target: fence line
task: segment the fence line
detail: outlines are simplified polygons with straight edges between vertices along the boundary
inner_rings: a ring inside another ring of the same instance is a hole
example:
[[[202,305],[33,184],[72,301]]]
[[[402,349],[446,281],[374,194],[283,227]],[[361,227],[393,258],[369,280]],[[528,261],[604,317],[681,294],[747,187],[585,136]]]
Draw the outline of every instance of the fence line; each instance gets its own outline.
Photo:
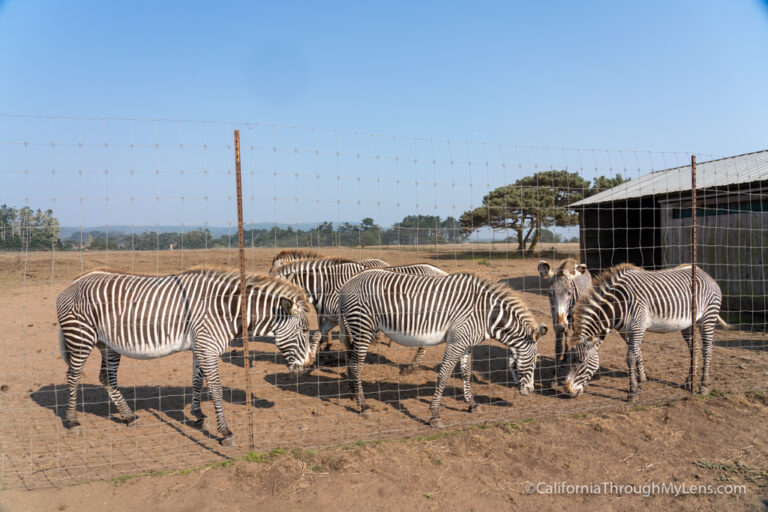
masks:
[[[550,279],[539,276],[539,259],[554,269],[569,256],[586,264],[593,275],[624,261],[654,270],[689,263],[712,276],[723,289],[723,316],[739,330],[717,332],[712,377],[716,389],[740,391],[762,386],[768,364],[766,258],[768,251],[768,151],[731,157],[689,153],[492,144],[253,123],[144,119],[35,117],[0,115],[0,174],[5,184],[0,195],[0,303],[6,313],[0,323],[7,337],[0,365],[0,487],[52,486],[159,469],[182,468],[251,451],[285,447],[316,447],[425,431],[442,348],[430,348],[415,374],[402,374],[414,352],[379,334],[363,370],[364,392],[373,409],[371,419],[360,417],[347,387],[345,355],[335,333],[310,375],[291,376],[271,337],[235,340],[219,362],[227,419],[236,435],[249,435],[249,442],[223,447],[217,434],[197,425],[189,415],[191,354],[185,352],[150,361],[122,358],[118,386],[141,418],[138,426],[124,426],[99,381],[99,357],[89,357],[78,395],[81,432],[65,430],[62,420],[67,401],[66,368],[57,349],[56,297],[80,274],[97,267],[151,274],[174,274],[198,266],[225,267],[241,273],[267,272],[276,253],[283,248],[305,249],[357,261],[376,257],[392,265],[429,263],[450,272],[469,272],[516,290],[538,321],[551,327],[540,343],[534,396],[522,398],[508,370],[508,350],[489,341],[473,349],[472,388],[484,409],[468,414],[458,373],[450,382],[442,403],[445,425],[465,425],[624,407],[627,389],[626,343],[614,333],[600,346],[600,375],[578,399],[567,398],[561,386],[550,389],[556,361]],[[639,403],[655,403],[686,396],[682,386],[690,358],[678,334],[648,333],[642,347],[650,377]],[[696,165],[698,189],[687,182]],[[311,313],[312,331],[320,327]]]

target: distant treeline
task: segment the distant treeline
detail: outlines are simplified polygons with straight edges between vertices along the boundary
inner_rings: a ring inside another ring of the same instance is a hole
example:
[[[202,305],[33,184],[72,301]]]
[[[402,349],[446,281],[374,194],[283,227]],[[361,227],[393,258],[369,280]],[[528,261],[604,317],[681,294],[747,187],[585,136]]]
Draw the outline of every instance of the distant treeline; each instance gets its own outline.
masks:
[[[69,237],[58,239],[59,225],[51,211],[34,213],[29,209],[16,210],[3,206],[3,213],[10,212],[0,225],[2,236],[0,249],[8,251],[19,250],[167,250],[182,249],[227,248],[237,245],[237,231],[216,237],[206,228],[199,228],[181,232],[165,232],[145,231],[138,233],[129,233],[122,231],[92,230],[72,233]],[[331,222],[323,222],[312,229],[298,229],[276,226],[269,229],[250,229],[245,231],[245,244],[249,247],[294,247],[399,245],[461,243],[471,235],[455,218],[424,215],[410,215],[388,228],[377,225],[373,219],[365,218],[358,224],[346,222],[336,226]],[[23,220],[19,223],[20,212]]]
[[[8,251],[21,250],[45,250],[60,249],[64,246],[59,238],[60,227],[59,222],[53,215],[52,210],[43,211],[39,209],[35,211],[28,207],[18,209],[2,204],[0,208],[0,250]]]

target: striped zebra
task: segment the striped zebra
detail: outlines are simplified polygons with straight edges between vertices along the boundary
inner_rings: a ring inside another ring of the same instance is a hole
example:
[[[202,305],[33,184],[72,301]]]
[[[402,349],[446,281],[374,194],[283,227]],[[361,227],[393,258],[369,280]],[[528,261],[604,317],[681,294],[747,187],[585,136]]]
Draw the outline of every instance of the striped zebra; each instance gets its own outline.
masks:
[[[554,271],[548,262],[539,260],[538,267],[539,274],[543,278],[549,280],[548,294],[551,310],[555,335],[555,362],[554,375],[550,385],[554,390],[557,386],[560,376],[561,370],[565,362],[565,342],[566,334],[571,322],[574,305],[579,297],[592,287],[592,277],[586,266],[577,262],[571,258],[563,260]]]
[[[635,400],[639,389],[647,379],[641,351],[641,345],[645,331],[665,333],[680,331],[689,348],[691,358],[689,374],[685,384],[686,389],[693,392],[695,363],[692,339],[691,302],[691,265],[683,265],[667,270],[649,271],[628,264],[622,264],[605,272],[595,280],[593,288],[580,298],[575,307],[573,317],[573,333],[569,341],[571,368],[566,379],[566,388],[571,396],[579,396],[599,366],[598,346],[613,328],[623,337],[628,347],[626,359],[629,373],[629,401]],[[700,392],[708,393],[710,363],[715,324],[728,325],[718,316],[722,297],[719,285],[701,269],[697,269],[697,323],[702,337],[703,368]]]
[[[199,406],[203,379],[207,380],[215,410],[217,430],[223,437],[222,444],[232,444],[233,439],[224,417],[218,359],[233,338],[242,336],[239,274],[231,272],[199,269],[172,275],[152,276],[100,270],[90,272],[78,278],[58,296],[56,307],[60,328],[60,347],[63,359],[68,364],[67,379],[69,395],[65,426],[72,429],[79,426],[76,410],[77,389],[85,362],[95,346],[102,355],[100,379],[125,422],[132,425],[137,419],[117,387],[117,371],[121,356],[143,359],[154,359],[184,350],[193,351],[193,397],[191,413],[201,424],[205,418]],[[264,275],[248,275],[246,283],[249,335],[272,335],[292,372],[298,372],[310,363],[306,296],[300,288],[277,278]]]
[[[320,342],[324,339],[326,344],[323,350],[328,350],[330,343],[328,333],[338,325],[338,293],[344,283],[352,277],[366,269],[361,263],[335,258],[299,260],[285,264],[277,269],[276,276],[284,278],[302,288],[315,308],[318,318],[319,329],[315,334],[312,341],[312,357],[316,357]],[[444,276],[448,274],[438,267],[428,264],[414,264],[408,265],[385,267],[385,271],[415,275]],[[425,350],[420,346],[411,364],[403,369],[402,373],[410,373],[416,369],[422,360]]]
[[[312,259],[324,259],[328,257],[316,251],[299,249],[287,249],[279,252],[274,256],[269,273],[274,275],[279,267],[288,263],[299,260]],[[382,268],[390,266],[388,263],[380,259],[372,258],[357,261],[366,268]],[[355,260],[345,259],[346,262],[352,262]]]
[[[400,345],[422,347],[447,343],[438,376],[438,383],[430,408],[431,414],[430,425],[440,426],[439,405],[447,381],[457,362],[461,361],[464,398],[471,412],[478,408],[471,391],[471,348],[489,338],[493,338],[508,346],[513,355],[514,366],[512,370],[520,375],[520,392],[526,396],[532,390],[538,340],[547,330],[546,326],[537,323],[527,306],[504,284],[495,284],[466,272],[441,277],[409,275],[381,270],[366,270],[347,281],[339,292],[339,318],[343,342],[351,353],[348,359],[348,376],[362,414],[368,416],[362,385],[361,373],[364,360],[375,333],[380,330]]]

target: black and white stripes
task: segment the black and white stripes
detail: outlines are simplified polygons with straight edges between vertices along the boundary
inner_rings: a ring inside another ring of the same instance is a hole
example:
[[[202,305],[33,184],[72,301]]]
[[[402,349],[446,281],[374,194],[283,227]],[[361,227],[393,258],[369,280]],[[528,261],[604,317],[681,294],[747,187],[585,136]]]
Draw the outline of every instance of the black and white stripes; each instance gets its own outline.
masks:
[[[691,365],[686,385],[691,392],[694,386],[692,375],[694,365],[692,339],[691,302],[691,265],[685,265],[661,271],[647,271],[628,264],[622,264],[597,277],[591,290],[580,298],[575,307],[573,317],[573,333],[568,343],[573,354],[572,367],[566,380],[566,388],[573,397],[580,394],[599,366],[598,347],[610,330],[616,329],[628,344],[627,359],[630,384],[629,399],[633,401],[639,388],[646,379],[641,350],[645,330],[666,333],[680,330],[691,351]],[[701,391],[706,392],[709,381],[709,370],[715,324],[722,321],[718,317],[722,296],[718,284],[704,271],[696,269],[698,307],[696,322],[701,332],[703,351],[703,368],[701,380]]]
[[[520,374],[521,393],[527,394],[533,388],[533,375],[537,353],[536,341],[546,332],[546,327],[538,324],[524,303],[505,286],[489,282],[471,274],[454,274],[440,277],[408,275],[384,270],[367,270],[346,281],[339,293],[339,316],[343,340],[351,352],[348,362],[348,376],[354,388],[355,395],[363,413],[367,410],[362,388],[361,372],[364,359],[376,331],[382,331],[394,341],[402,345],[421,347],[447,343],[440,369],[437,388],[430,408],[432,413],[431,424],[439,424],[439,403],[447,381],[457,362],[461,359],[465,398],[472,411],[477,407],[470,389],[470,348],[488,338],[493,338],[507,345],[514,355],[515,368]]]
[[[200,420],[204,419],[200,406],[200,393],[204,377],[208,382],[217,418],[217,429],[226,439],[232,436],[223,415],[221,385],[218,370],[218,358],[233,338],[241,336],[239,276],[235,273],[209,270],[194,270],[174,275],[152,276],[100,271],[89,272],[76,280],[59,295],[57,302],[62,356],[69,367],[68,372],[69,401],[65,421],[71,428],[79,425],[76,413],[76,394],[84,363],[95,346],[102,352],[101,380],[125,421],[133,422],[136,418],[117,388],[117,369],[121,355],[142,359],[156,358],[184,350],[193,350],[193,377],[194,389],[191,413]],[[247,279],[248,309],[246,316],[250,335],[272,335],[292,371],[298,371],[311,363],[308,338],[307,299],[301,289],[280,279],[263,275],[251,275]]]

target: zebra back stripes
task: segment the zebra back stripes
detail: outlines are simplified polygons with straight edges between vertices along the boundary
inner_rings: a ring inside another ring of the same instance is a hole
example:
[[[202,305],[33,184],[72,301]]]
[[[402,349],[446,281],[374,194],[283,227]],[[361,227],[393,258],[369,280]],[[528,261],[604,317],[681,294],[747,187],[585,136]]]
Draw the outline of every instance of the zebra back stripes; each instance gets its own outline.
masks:
[[[686,386],[693,391],[693,361],[691,302],[691,265],[683,265],[670,269],[655,271],[648,271],[629,264],[622,264],[607,271],[594,280],[592,289],[580,298],[573,311],[573,333],[568,343],[570,351],[576,356],[566,381],[566,388],[573,397],[579,394],[599,366],[598,346],[613,328],[628,342],[627,360],[630,383],[629,399],[633,400],[646,378],[641,349],[644,334],[646,330],[663,333],[681,331],[691,353],[691,365]],[[718,322],[722,294],[718,285],[704,270],[696,269],[698,307],[696,322],[701,331],[703,346],[703,368],[701,388],[707,390],[714,328]]]
[[[68,382],[70,396],[66,418],[69,427],[79,426],[76,415],[76,392],[83,366],[93,348],[98,347],[102,353],[102,381],[126,421],[135,421],[135,416],[117,389],[116,371],[121,355],[141,359],[161,357],[182,350],[192,350],[194,355],[193,372],[194,393],[191,413],[199,419],[204,418],[199,405],[203,377],[207,378],[216,411],[218,431],[228,439],[232,435],[224,419],[221,401],[222,395],[218,369],[218,358],[232,339],[242,335],[239,274],[231,272],[199,269],[172,275],[151,276],[107,271],[92,271],[78,278],[58,296],[57,303],[62,354],[69,367]],[[306,296],[300,288],[283,280],[264,275],[248,275],[246,283],[248,309],[245,313],[250,335],[273,335],[291,370],[298,371],[310,363]]]

